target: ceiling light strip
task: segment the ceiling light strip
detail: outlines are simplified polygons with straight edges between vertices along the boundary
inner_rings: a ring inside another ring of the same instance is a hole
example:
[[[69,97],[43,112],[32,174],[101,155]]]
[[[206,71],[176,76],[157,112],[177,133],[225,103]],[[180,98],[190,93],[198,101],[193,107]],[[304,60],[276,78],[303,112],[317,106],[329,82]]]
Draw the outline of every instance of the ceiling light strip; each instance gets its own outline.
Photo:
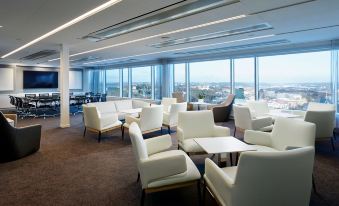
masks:
[[[194,49],[202,47],[213,46],[238,42],[247,41],[251,40],[258,39],[266,38],[276,36],[273,34],[269,34],[271,35],[266,35],[255,37],[241,39],[229,41],[219,43],[209,44],[194,46],[183,48],[168,50],[164,51],[154,52],[142,54],[135,55],[123,57],[108,59],[83,63],[85,65],[91,64],[104,62],[118,60],[129,58],[151,55],[163,53],[178,51],[189,49]]]
[[[239,15],[237,16],[231,17],[215,21],[202,24],[189,27],[172,31],[159,34],[146,37],[129,41],[111,45],[99,48],[86,51],[77,53],[70,55],[70,57],[72,57],[84,54],[95,52],[103,50],[120,46],[124,45],[138,42],[154,38],[164,36],[173,34],[186,31],[200,28],[213,25],[222,23],[238,19],[244,18],[247,16],[245,15]],[[61,58],[58,58],[49,60],[47,61],[53,61],[58,60]]]
[[[5,55],[4,55],[0,58],[5,58],[15,53],[32,45],[54,34],[71,26],[72,25],[77,23],[89,17],[118,3],[123,0],[111,0],[93,9],[62,25],[43,35],[37,38],[18,48]]]

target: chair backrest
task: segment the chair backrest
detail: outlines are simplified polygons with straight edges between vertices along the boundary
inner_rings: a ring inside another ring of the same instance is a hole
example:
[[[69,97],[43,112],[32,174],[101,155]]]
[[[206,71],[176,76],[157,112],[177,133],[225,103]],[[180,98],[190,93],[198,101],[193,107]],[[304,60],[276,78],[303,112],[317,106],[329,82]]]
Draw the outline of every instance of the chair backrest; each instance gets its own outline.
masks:
[[[85,126],[91,128],[96,129],[100,129],[100,123],[99,119],[100,115],[95,106],[91,106],[83,105],[83,113]]]
[[[49,93],[39,93],[39,97],[49,97]]]
[[[187,111],[187,103],[185,102],[181,103],[176,103],[171,105],[169,113],[170,117],[169,122],[171,125],[176,124],[177,124],[178,120],[178,113],[181,112]]]
[[[162,106],[163,104],[163,108],[165,112],[169,112],[170,106],[175,103],[177,103],[177,99],[175,98],[162,98],[161,103]]]
[[[306,112],[304,120],[307,122],[311,122],[315,124],[316,126],[316,138],[328,138],[333,136],[333,131],[335,127],[335,119],[336,111],[334,110],[330,111],[308,111]]]
[[[248,106],[254,113],[254,117],[265,116],[267,116],[267,113],[269,113],[269,109],[268,105],[266,101],[247,101]]]
[[[204,137],[209,137],[213,136],[213,129],[215,125],[214,122],[213,114],[211,110],[206,110],[202,111],[191,111],[179,112],[178,117],[178,128],[179,128],[183,131],[185,140],[186,139]]]
[[[132,144],[132,148],[136,159],[138,163],[139,164],[141,160],[149,158],[148,157],[148,153],[146,144],[143,138],[142,133],[138,125],[134,122],[130,125],[129,129],[129,133]]]
[[[252,118],[249,107],[245,106],[235,105],[233,106],[234,116],[235,125],[237,128],[246,129],[252,129]]]
[[[307,111],[331,111],[335,110],[335,105],[333,104],[328,104],[313,102],[309,102],[308,105]]]
[[[25,97],[34,98],[36,97],[36,94],[25,94]]]
[[[233,104],[235,97],[235,95],[233,94],[229,94],[226,99],[222,104],[221,102],[222,105],[227,106]]]
[[[299,147],[314,146],[315,142],[315,132],[316,128],[315,124],[296,119],[288,118],[276,118],[274,126],[272,132],[272,146],[279,150],[285,150],[288,146],[295,147]]]
[[[155,129],[162,127],[163,115],[163,106],[161,105],[155,105],[151,107],[142,108],[142,111],[140,115],[140,127],[141,131],[145,131]]]
[[[185,94],[182,92],[173,92],[172,95],[172,97],[177,99],[177,103],[181,103],[186,101],[185,98]]]
[[[292,150],[277,152],[247,152],[241,153],[240,157],[231,200],[225,200],[225,202],[231,201],[230,205],[273,205],[277,206],[296,205],[304,206],[309,205],[312,185],[312,178],[314,159],[314,147],[306,147]]]
[[[60,97],[60,93],[52,93],[52,97],[55,98],[56,98]]]

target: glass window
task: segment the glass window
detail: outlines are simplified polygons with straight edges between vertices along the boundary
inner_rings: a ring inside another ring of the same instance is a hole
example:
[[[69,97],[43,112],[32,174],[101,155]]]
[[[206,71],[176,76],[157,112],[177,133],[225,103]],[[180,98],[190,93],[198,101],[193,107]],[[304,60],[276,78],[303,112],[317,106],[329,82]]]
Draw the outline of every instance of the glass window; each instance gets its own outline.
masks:
[[[255,77],[254,72],[254,58],[243,58],[239,59],[235,59],[234,62],[234,69],[235,93],[235,101],[238,103],[243,102],[246,100],[254,100],[255,98],[255,85],[254,81]]]
[[[154,87],[154,98],[158,100],[160,100],[162,95],[160,94],[162,94],[161,89],[162,89],[161,80],[161,71],[162,67],[159,65],[155,66],[154,67],[154,76],[155,74],[154,81],[155,79],[154,85],[155,89]]]
[[[129,70],[128,68],[124,68],[122,71],[123,79],[122,77],[123,83],[123,92],[122,90],[123,97],[129,97],[129,73],[128,69]]]
[[[203,97],[204,101],[210,103],[220,103],[225,100],[227,96],[230,92],[230,60],[219,60],[217,61],[211,61],[190,63],[190,91],[191,95],[190,99],[193,103],[197,101]]]
[[[186,68],[185,67],[185,63],[181,64],[174,64],[174,91],[179,92],[186,92],[186,77],[185,72]]]
[[[106,92],[108,96],[120,96],[120,78],[119,69],[114,69],[112,70],[106,70]]]
[[[330,51],[325,51],[321,52],[317,52],[293,54],[275,56],[259,57],[259,98],[267,101],[272,108],[291,109],[306,109],[309,102],[332,103],[331,98],[332,94],[331,87],[331,55]]]
[[[152,94],[151,75],[151,67],[138,67],[132,69],[132,97],[135,98],[145,98],[150,99],[152,98]]]

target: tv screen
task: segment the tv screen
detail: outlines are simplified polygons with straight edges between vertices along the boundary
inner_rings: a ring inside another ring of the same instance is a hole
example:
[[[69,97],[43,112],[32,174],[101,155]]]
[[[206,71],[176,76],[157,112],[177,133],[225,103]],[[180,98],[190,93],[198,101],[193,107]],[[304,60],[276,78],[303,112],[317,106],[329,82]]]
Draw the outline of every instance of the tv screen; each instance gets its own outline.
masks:
[[[23,85],[24,89],[37,88],[58,88],[58,72],[54,72],[36,71],[24,71],[23,76]]]

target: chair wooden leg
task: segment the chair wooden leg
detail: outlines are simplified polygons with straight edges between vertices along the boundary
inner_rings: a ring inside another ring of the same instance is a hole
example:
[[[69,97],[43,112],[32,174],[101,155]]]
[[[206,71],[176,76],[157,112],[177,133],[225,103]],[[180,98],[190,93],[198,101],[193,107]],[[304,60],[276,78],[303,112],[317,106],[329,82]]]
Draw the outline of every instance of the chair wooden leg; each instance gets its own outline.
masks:
[[[333,136],[331,139],[331,143],[333,151],[335,151],[334,138]]]
[[[86,127],[84,128],[83,137],[85,137],[86,133]]]
[[[143,206],[144,205],[145,193],[145,189],[142,189],[141,200],[140,205]]]
[[[170,126],[168,126],[168,134],[171,134]]]
[[[124,132],[125,128],[123,126],[122,128],[122,140],[124,140]]]
[[[230,165],[233,166],[233,162],[232,153],[229,153],[230,159]]]
[[[98,138],[98,142],[101,142],[101,131],[99,131]]]
[[[197,186],[198,200],[198,205],[202,205],[201,202],[201,182],[199,179],[197,182]]]
[[[139,182],[140,178],[140,173],[138,171],[138,175],[137,182]]]

